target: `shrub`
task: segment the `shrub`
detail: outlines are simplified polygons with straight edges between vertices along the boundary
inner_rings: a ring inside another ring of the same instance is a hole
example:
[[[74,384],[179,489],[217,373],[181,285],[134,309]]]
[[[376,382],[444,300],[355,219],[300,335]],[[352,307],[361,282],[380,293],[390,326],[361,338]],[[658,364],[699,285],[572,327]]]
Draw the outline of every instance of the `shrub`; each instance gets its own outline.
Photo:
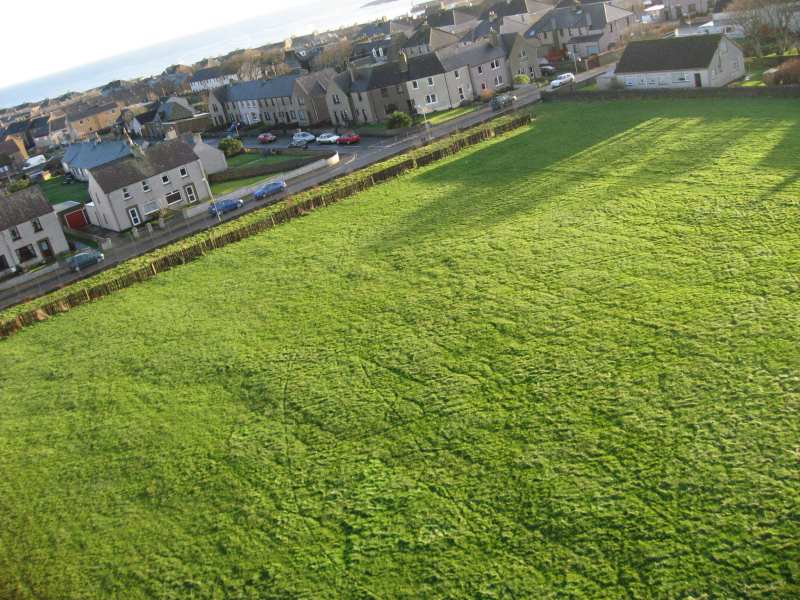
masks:
[[[513,80],[515,85],[527,85],[531,83],[531,80],[529,76],[525,74],[516,74]]]
[[[480,93],[480,100],[485,103],[489,102],[494,98],[495,94],[494,90],[492,90],[488,89],[484,90]]]
[[[394,111],[387,119],[386,124],[389,129],[398,129],[407,128],[411,126],[413,122],[411,116],[404,112],[400,111]]]
[[[786,61],[776,68],[772,76],[772,80],[775,85],[791,85],[800,84],[800,58],[795,58]]]
[[[31,182],[28,178],[22,178],[11,182],[7,187],[10,193],[16,192],[30,187]]]
[[[243,143],[239,139],[231,138],[225,138],[219,142],[219,149],[224,152],[225,156],[229,158],[241,154],[244,150]]]

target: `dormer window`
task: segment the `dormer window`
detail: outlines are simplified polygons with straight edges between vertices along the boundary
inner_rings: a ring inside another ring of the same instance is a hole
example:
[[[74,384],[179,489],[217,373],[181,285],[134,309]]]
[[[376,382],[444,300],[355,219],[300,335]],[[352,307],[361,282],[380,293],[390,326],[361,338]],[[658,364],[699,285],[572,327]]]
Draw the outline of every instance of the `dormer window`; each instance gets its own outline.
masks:
[[[162,184],[167,185],[171,182],[170,181],[169,176],[165,174],[166,175],[162,175],[161,180],[162,180]]]
[[[21,239],[21,235],[17,227],[13,225],[9,230],[12,241],[17,241]]]
[[[181,178],[185,178],[188,177],[188,172],[186,168],[185,167],[181,167],[180,170],[180,174]]]
[[[434,80],[432,77],[428,77],[427,81],[430,88],[434,86]]]
[[[43,231],[43,227],[41,223],[39,218],[35,218],[30,222],[32,222],[33,228],[36,233]]]
[[[149,182],[145,180],[145,181],[142,182],[142,188],[144,192],[149,192],[151,189],[149,185]]]
[[[132,197],[127,187],[122,189],[123,197],[126,200],[130,200]]]

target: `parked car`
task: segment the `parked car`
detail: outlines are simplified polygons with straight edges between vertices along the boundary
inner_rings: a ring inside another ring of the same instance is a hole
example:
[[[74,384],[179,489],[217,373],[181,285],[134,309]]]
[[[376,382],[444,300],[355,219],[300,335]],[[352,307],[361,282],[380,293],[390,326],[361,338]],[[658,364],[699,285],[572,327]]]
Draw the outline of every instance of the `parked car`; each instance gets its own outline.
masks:
[[[352,132],[348,132],[340,136],[339,135],[337,142],[338,144],[347,145],[359,143],[361,141],[361,137],[356,133]]]
[[[556,68],[551,65],[541,65],[540,70],[543,76],[547,77],[551,77],[555,76],[556,72]]]
[[[318,144],[336,144],[338,141],[340,136],[336,134],[331,132],[327,132],[320,135],[315,139]]]
[[[264,132],[258,136],[258,142],[262,144],[274,143],[277,139],[275,135],[269,132]]]
[[[104,261],[105,257],[103,253],[97,250],[91,249],[86,249],[72,256],[68,261],[68,265],[71,270],[75,272],[78,272],[86,268]]]
[[[244,205],[243,199],[230,199],[213,202],[209,205],[209,214],[212,216],[217,216],[236,210]]]
[[[272,195],[278,194],[286,189],[287,185],[284,180],[270,182],[261,187],[254,193],[254,197],[256,200],[260,200]]]
[[[551,89],[555,89],[574,82],[575,78],[574,74],[570,73],[562,73],[550,82]]]
[[[491,104],[492,110],[497,111],[512,106],[515,101],[516,101],[516,97],[508,94],[504,94],[493,97]]]
[[[293,135],[292,141],[295,142],[295,141],[302,142],[306,144],[312,143],[316,141],[316,137],[310,133],[301,131]]]

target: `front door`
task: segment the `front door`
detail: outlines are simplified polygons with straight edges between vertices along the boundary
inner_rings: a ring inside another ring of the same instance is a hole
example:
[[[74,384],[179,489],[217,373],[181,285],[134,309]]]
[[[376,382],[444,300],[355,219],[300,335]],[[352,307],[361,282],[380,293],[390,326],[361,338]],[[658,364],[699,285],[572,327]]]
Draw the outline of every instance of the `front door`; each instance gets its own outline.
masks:
[[[702,87],[701,75],[699,73],[695,73],[694,76],[694,85],[697,89],[698,88]]]
[[[53,251],[48,239],[42,239],[37,242],[38,247],[41,254],[44,259],[48,259],[53,257]]]

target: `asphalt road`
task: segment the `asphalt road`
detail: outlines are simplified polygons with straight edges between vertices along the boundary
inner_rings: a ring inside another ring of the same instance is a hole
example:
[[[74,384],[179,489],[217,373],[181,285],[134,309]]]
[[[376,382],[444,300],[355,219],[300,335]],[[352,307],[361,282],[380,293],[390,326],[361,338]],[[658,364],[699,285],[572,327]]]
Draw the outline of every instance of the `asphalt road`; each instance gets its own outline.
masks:
[[[499,115],[514,111],[539,100],[540,96],[537,88],[515,90],[517,101],[513,108],[501,113],[493,112],[488,105],[436,126],[412,132],[406,136],[394,138],[364,137],[360,144],[349,146],[328,146],[310,145],[308,149],[335,149],[339,151],[341,160],[335,167],[311,173],[306,176],[292,180],[284,193],[259,201],[246,197],[244,207],[218,218],[205,214],[189,219],[177,217],[168,222],[164,230],[154,228],[151,232],[142,227],[140,237],[137,241],[124,236],[112,236],[112,248],[104,252],[107,260],[75,274],[65,266],[36,280],[0,291],[0,310],[51,292],[76,281],[86,278],[130,259],[221,223],[235,219],[243,214],[269,205],[289,196],[365,167],[410,149],[422,146],[432,140],[445,137],[461,129],[473,126]],[[273,145],[260,145],[255,137],[246,137],[243,141],[247,147],[269,147]],[[282,136],[274,144],[275,149],[288,147],[289,138]]]

